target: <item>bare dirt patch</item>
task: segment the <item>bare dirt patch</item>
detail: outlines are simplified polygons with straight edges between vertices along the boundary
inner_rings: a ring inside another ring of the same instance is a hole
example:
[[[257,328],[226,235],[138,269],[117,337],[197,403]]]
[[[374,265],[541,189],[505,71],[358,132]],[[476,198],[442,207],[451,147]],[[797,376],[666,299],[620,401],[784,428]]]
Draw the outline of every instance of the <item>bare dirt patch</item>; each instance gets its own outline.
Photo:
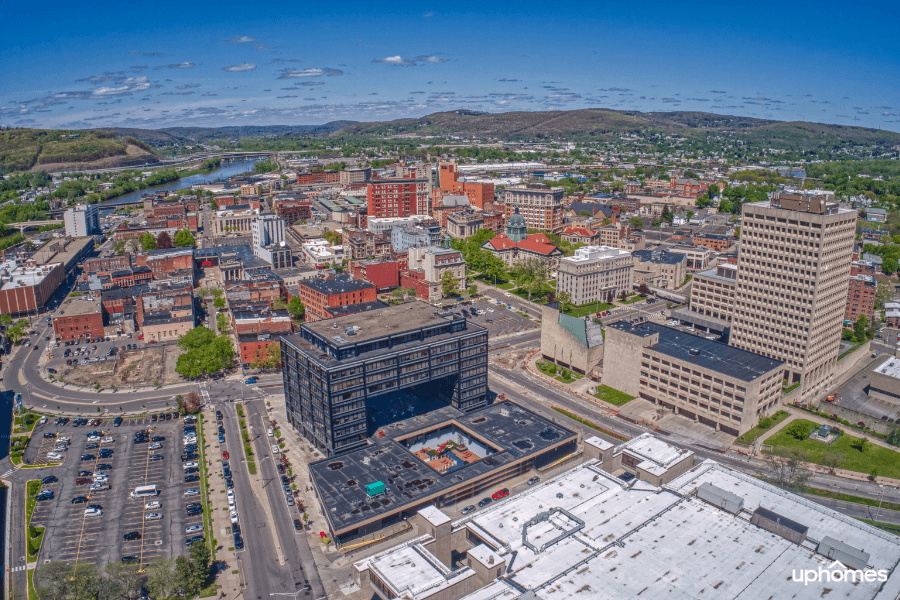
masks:
[[[175,365],[182,350],[176,346],[159,345],[119,353],[116,357],[110,357],[108,360],[65,368],[61,374],[60,379],[70,384],[89,387],[93,387],[98,384],[102,389],[119,388],[131,388],[170,384],[185,381],[182,377],[175,372]]]
[[[502,355],[491,358],[492,362],[501,368],[508,369],[512,369],[517,366],[524,367],[525,360],[532,350],[520,350],[502,354]]]

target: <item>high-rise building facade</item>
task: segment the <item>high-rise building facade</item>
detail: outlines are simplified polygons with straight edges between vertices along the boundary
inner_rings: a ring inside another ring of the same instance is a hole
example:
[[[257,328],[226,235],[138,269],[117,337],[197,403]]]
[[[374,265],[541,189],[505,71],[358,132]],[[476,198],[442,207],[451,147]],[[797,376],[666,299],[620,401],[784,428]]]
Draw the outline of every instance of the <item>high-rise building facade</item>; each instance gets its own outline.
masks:
[[[783,362],[788,385],[800,382],[802,400],[814,398],[829,386],[837,359],[852,259],[857,213],[834,202],[834,192],[781,190],[771,202],[744,203],[730,344]]]
[[[514,213],[516,206],[529,228],[551,230],[563,225],[563,204],[564,188],[560,187],[550,188],[541,184],[527,184],[509,187],[504,190],[504,198],[506,217],[510,218]]]
[[[413,178],[379,179],[368,183],[367,190],[368,217],[382,218],[389,217],[408,217],[414,215],[429,215],[430,211],[432,186],[430,178]]]
[[[252,222],[252,229],[253,251],[255,255],[272,264],[274,268],[286,268],[292,266],[292,253],[285,241],[285,221],[277,215],[272,213],[264,213]]]
[[[95,234],[101,232],[100,223],[100,214],[99,205],[95,204],[77,204],[76,206],[68,209],[64,214],[65,231],[68,237],[83,237]]]
[[[568,293],[572,303],[579,305],[595,302],[605,302],[610,293],[614,298],[623,292],[631,292],[634,274],[634,261],[630,252],[604,246],[588,246],[576,249],[573,256],[562,258],[557,269],[557,291]]]
[[[328,457],[366,445],[367,436],[374,434],[370,425],[384,419],[383,425],[400,418],[400,403],[406,407],[416,402],[414,388],[424,395],[418,400],[440,399],[465,413],[487,405],[487,330],[459,316],[438,314],[428,303],[416,302],[382,309],[376,315],[360,314],[304,324],[298,333],[282,337],[282,366],[288,422]]]

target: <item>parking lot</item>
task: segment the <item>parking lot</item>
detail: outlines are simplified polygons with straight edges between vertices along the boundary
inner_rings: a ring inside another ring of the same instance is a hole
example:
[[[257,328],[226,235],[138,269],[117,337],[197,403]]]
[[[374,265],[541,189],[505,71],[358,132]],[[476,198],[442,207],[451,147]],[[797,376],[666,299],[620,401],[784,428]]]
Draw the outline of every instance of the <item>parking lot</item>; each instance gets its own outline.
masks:
[[[40,557],[40,561],[58,560],[69,562],[88,561],[99,565],[119,561],[126,556],[143,565],[158,557],[186,553],[185,539],[195,534],[185,534],[185,527],[203,524],[203,513],[187,517],[185,506],[190,502],[201,502],[202,495],[184,496],[186,488],[202,489],[200,481],[186,483],[182,459],[182,423],[179,418],[153,423],[150,418],[126,419],[120,427],[114,427],[111,417],[99,425],[73,428],[71,420],[67,425],[57,426],[51,421],[36,428],[36,435],[40,436],[49,431],[71,438],[63,473],[56,482],[43,485],[56,493],[52,500],[37,503],[31,524],[48,527]],[[159,496],[131,499],[130,494],[136,487],[156,484]],[[90,481],[97,472],[107,474],[110,490],[91,491]],[[98,448],[86,449],[87,435],[94,431],[101,432],[101,439],[111,437],[113,441],[100,443]],[[151,438],[165,438],[155,442],[133,443],[134,435],[142,430]],[[98,516],[85,516],[85,510],[96,505],[103,512]],[[113,450],[111,456],[100,458],[100,450]],[[146,517],[151,513],[159,513],[162,517],[152,520]],[[132,540],[125,540],[124,535],[137,532]],[[159,508],[147,507],[149,502],[159,502]],[[83,501],[72,503],[73,498],[84,497]],[[75,481],[80,478],[88,482],[80,485]],[[150,449],[154,443],[162,444],[160,448]],[[93,458],[82,460],[82,454]]]
[[[464,307],[469,313],[468,320],[487,328],[490,337],[510,334],[537,328],[537,324],[533,321],[522,316],[513,310],[507,309],[505,304],[501,306],[497,305],[495,300],[488,298],[483,298],[478,300],[474,300],[468,305],[463,305],[450,311],[451,313],[465,316],[461,311]],[[483,310],[485,314],[472,316],[471,308]]]

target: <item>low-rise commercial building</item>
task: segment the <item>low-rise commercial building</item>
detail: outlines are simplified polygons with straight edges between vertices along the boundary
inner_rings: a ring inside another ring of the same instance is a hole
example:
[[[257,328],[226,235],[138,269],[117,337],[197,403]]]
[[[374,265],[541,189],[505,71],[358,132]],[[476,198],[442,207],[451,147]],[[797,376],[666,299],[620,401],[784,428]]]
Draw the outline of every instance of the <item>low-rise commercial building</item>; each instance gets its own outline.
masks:
[[[685,269],[686,255],[659,249],[647,249],[631,252],[634,259],[634,283],[645,283],[650,286],[671,290],[675,290],[683,284],[686,278]]]
[[[589,246],[575,250],[573,256],[561,258],[557,270],[557,292],[566,292],[575,305],[581,305],[593,302],[605,302],[610,296],[615,297],[624,292],[631,292],[634,278],[634,264],[632,253],[612,247],[602,246]]]
[[[57,262],[38,265],[32,260],[21,262],[14,260],[5,260],[0,265],[0,313],[15,316],[24,315],[39,311],[56,292],[65,279],[65,275],[63,263]]]
[[[582,318],[570,316],[560,312],[557,301],[542,306],[541,329],[541,353],[543,358],[582,374],[592,374],[595,368],[602,362],[604,353],[604,340],[602,326],[593,322],[590,316]]]
[[[598,457],[465,516],[451,517],[436,505],[422,507],[415,518],[418,536],[354,562],[358,585],[382,600],[572,600],[597,597],[603,600],[733,598],[820,600],[837,593],[848,600],[876,600],[900,595],[900,539],[877,528],[709,459],[662,485],[616,477]],[[676,467],[686,461],[679,450],[656,441],[662,451],[646,453],[637,445],[650,443],[642,436],[639,443],[621,451],[622,461],[643,459],[648,469],[673,461]],[[367,505],[379,499],[359,498]]]
[[[740,435],[756,425],[759,416],[772,413],[778,409],[782,393],[784,366],[782,362],[652,322],[637,324],[617,322],[606,327],[602,383],[708,426],[735,436]]]
[[[304,259],[307,264],[316,268],[323,268],[329,265],[341,264],[344,256],[344,247],[341,245],[333,245],[325,239],[320,239],[316,240],[312,240],[302,245]]]
[[[99,296],[95,301],[87,297],[70,297],[64,301],[52,318],[55,340],[60,341],[75,341],[83,339],[93,339],[104,337],[104,317],[102,305]]]

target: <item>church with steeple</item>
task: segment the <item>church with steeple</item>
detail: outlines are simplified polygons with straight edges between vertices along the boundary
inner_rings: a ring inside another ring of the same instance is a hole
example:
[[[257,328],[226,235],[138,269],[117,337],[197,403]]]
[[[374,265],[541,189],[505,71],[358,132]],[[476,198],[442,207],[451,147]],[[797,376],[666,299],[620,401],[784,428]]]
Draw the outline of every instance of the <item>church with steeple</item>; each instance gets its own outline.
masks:
[[[543,233],[528,234],[526,222],[516,206],[506,225],[505,233],[496,236],[482,245],[482,249],[502,259],[507,266],[511,267],[529,258],[535,258],[547,263],[550,269],[556,269],[564,254],[559,248],[552,244],[551,240]]]

